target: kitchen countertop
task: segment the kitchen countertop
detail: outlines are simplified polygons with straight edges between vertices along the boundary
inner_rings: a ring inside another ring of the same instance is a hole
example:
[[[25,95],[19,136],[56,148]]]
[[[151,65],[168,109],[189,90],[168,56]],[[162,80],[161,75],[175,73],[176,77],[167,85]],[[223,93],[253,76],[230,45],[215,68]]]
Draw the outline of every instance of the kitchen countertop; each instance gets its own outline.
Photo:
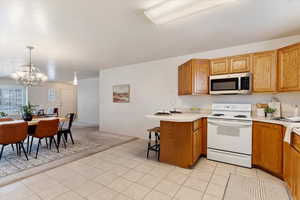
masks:
[[[155,114],[150,115],[146,115],[145,117],[151,119],[161,121],[180,122],[192,122],[199,119],[204,118],[209,116],[207,114],[193,113],[180,113],[180,114],[160,115],[153,115]],[[300,135],[300,122],[296,123],[278,120],[266,119],[268,118],[260,117],[252,117],[250,120],[254,121],[263,122],[269,123],[282,125],[286,127],[286,132],[285,136],[284,141],[290,143],[290,138],[291,132],[295,132],[296,134]],[[218,117],[213,117],[216,118],[220,118]]]
[[[179,122],[192,122],[199,119],[206,117],[208,116],[206,115],[195,113],[181,113],[179,114],[161,115],[153,115],[155,114],[150,115],[146,115],[145,117],[151,119],[162,121]]]

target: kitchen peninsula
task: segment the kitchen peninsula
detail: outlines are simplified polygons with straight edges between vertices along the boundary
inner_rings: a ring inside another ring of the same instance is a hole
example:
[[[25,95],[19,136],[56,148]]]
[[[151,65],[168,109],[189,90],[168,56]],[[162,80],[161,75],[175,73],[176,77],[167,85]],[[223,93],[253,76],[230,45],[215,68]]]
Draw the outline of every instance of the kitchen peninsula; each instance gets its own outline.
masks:
[[[204,115],[191,113],[186,113],[182,114],[160,115],[146,115],[147,118],[160,121],[160,161],[166,163],[171,164],[182,167],[187,168],[193,165],[198,159],[201,155],[206,154],[206,140],[207,142],[206,133],[206,119]]]

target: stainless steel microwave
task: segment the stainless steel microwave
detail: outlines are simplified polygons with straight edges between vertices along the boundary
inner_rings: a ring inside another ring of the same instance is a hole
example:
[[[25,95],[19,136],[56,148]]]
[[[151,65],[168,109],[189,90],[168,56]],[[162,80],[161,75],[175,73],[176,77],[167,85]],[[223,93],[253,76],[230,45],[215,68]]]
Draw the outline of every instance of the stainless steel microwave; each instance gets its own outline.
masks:
[[[221,94],[250,94],[252,91],[252,74],[250,73],[237,73],[239,74],[234,74],[218,75],[210,76],[209,80],[210,82],[210,94],[220,95]]]

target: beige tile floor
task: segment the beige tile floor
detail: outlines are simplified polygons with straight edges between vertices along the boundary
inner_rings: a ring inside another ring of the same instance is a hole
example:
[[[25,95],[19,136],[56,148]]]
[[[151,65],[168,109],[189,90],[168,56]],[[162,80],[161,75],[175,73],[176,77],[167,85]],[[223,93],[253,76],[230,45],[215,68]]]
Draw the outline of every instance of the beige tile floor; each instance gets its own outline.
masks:
[[[258,169],[248,169],[226,164],[210,161],[203,158],[199,160],[193,169],[184,169],[157,162],[155,159],[147,160],[145,156],[146,141],[142,140],[135,140],[135,141],[116,147],[110,149],[62,166],[28,178],[10,185],[0,188],[0,199],[3,200],[195,200],[221,200],[223,196],[230,173],[261,179],[271,179],[280,182],[278,179]]]

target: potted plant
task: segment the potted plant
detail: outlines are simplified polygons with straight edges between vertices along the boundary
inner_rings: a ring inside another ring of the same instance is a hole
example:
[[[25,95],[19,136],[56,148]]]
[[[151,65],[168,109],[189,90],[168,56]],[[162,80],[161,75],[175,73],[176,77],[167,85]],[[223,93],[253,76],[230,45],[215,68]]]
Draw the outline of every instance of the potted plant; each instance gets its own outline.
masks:
[[[21,113],[22,111],[22,116],[25,122],[26,121],[31,121],[33,117],[32,116],[32,115],[35,110],[35,107],[37,106],[32,105],[29,101],[28,105],[26,105],[22,106]]]
[[[273,114],[277,111],[276,110],[275,108],[272,108],[268,106],[268,107],[265,108],[265,113],[267,118],[272,118]]]
[[[4,112],[0,112],[0,118],[7,117],[7,114]]]

